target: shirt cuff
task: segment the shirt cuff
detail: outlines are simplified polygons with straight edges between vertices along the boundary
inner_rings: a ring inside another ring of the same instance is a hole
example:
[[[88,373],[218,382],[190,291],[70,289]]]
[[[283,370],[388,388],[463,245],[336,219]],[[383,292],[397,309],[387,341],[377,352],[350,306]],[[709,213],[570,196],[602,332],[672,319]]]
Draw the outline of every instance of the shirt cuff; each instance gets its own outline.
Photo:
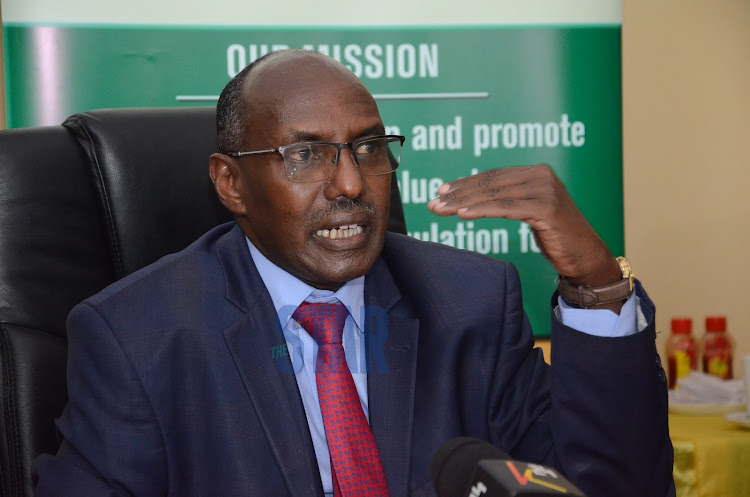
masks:
[[[558,296],[558,314],[563,324],[578,331],[592,335],[604,337],[621,337],[634,334],[645,329],[645,320],[640,308],[640,300],[634,292],[624,304],[619,315],[611,310],[601,309],[587,309],[575,308],[567,304],[562,298]]]

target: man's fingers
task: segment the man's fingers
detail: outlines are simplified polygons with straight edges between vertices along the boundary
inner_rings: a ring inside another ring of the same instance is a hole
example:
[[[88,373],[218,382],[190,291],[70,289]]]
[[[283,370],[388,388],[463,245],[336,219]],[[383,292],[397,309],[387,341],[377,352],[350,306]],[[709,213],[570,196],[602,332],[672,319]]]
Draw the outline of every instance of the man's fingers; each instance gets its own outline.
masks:
[[[535,166],[515,166],[498,169],[489,170],[478,174],[458,179],[445,183],[438,188],[437,192],[441,197],[449,193],[462,189],[481,189],[491,185],[497,181],[517,184],[525,180],[521,174]]]
[[[491,201],[504,201],[504,199],[516,200],[527,197],[527,190],[511,187],[493,186],[493,187],[478,191],[473,191],[465,189],[456,190],[438,198],[428,204],[428,208],[437,214],[442,215],[451,215],[456,213],[460,209],[472,206],[472,205]]]
[[[514,199],[505,197],[501,199],[477,203],[467,207],[463,207],[457,210],[456,215],[460,218],[466,220],[470,220],[482,218],[500,218],[523,221],[533,226],[539,215],[536,208],[536,204],[533,200],[525,199]]]
[[[496,205],[504,210],[511,209],[518,201],[533,201],[541,208],[553,203],[555,194],[553,185],[541,181],[536,177],[528,177],[516,175],[509,177],[505,175],[501,178],[490,182],[482,181],[469,185],[465,184],[460,187],[454,187],[447,193],[429,202],[427,207],[434,213],[442,216],[453,215],[478,205]]]

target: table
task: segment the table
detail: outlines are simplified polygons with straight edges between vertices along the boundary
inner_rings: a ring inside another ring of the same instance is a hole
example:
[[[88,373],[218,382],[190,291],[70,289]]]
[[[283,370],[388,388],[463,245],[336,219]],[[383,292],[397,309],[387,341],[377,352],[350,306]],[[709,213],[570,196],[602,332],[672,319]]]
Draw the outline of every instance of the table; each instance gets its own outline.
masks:
[[[675,452],[674,475],[677,493],[677,497],[750,497],[750,430],[738,426],[719,415],[688,415],[669,413],[670,434]]]

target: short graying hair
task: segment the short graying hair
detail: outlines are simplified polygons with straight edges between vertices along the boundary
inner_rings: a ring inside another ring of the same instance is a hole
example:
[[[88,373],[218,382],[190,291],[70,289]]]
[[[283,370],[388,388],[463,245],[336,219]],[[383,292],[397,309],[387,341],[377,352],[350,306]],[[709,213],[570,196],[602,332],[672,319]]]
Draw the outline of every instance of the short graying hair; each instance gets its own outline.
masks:
[[[317,52],[295,49],[286,49],[281,51],[271,52],[257,59],[240,71],[224,88],[217,103],[216,116],[216,121],[218,145],[218,151],[225,154],[242,151],[245,146],[245,140],[248,131],[245,129],[242,88],[247,75],[256,67],[266,61],[279,56],[292,53],[307,54],[317,54]]]

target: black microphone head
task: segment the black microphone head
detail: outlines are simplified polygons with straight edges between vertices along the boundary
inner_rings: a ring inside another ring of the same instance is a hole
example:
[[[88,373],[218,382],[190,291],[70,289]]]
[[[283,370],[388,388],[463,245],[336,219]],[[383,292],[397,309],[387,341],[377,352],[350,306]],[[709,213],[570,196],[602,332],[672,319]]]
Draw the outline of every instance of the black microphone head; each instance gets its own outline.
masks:
[[[470,484],[475,470],[480,460],[487,459],[511,459],[505,452],[485,441],[470,437],[459,437],[447,441],[436,453],[431,464],[431,472],[434,486],[439,497],[456,497],[463,496]]]

